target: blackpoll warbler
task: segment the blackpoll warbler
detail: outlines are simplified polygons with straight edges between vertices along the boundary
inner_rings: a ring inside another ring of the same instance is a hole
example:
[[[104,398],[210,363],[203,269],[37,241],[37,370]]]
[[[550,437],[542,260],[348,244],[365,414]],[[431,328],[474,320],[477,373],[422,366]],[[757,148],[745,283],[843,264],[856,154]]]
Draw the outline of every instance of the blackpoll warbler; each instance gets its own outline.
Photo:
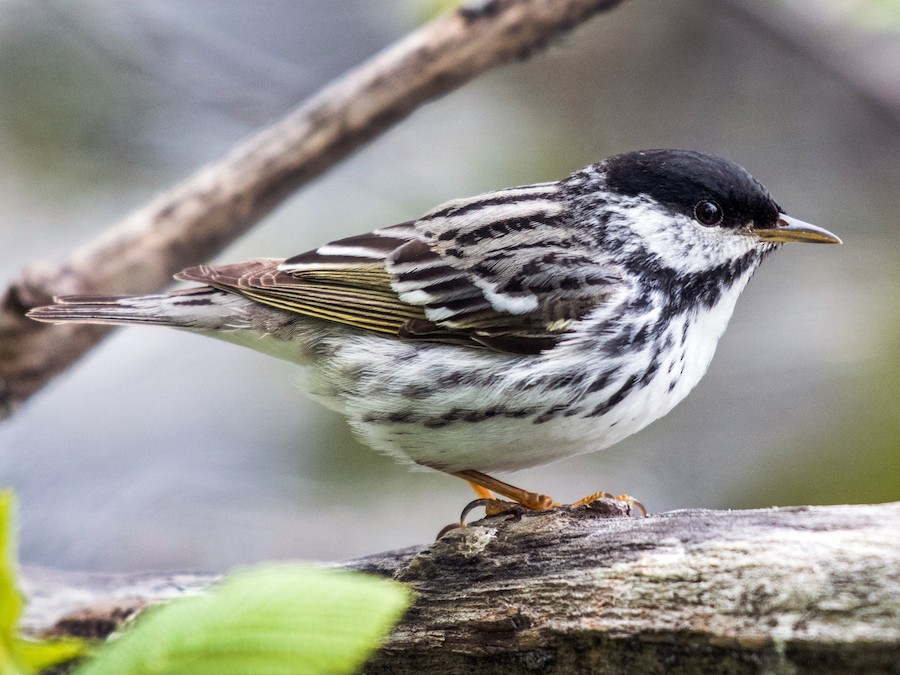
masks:
[[[608,447],[669,412],[703,377],[740,294],[762,259],[784,242],[841,243],[831,232],[788,217],[759,182],[743,169],[726,159],[682,150],[654,150],[617,155],[559,181],[506,189],[443,204],[416,220],[337,241],[289,259],[257,259],[238,264],[192,267],[176,276],[205,285],[162,295],[127,297],[68,296],[28,313],[39,321],[168,325],[234,342],[308,367],[311,395],[344,414],[363,442],[394,457],[463,477],[484,497],[491,491],[535,510],[555,505],[552,499],[499,481],[483,473],[521,469]]]

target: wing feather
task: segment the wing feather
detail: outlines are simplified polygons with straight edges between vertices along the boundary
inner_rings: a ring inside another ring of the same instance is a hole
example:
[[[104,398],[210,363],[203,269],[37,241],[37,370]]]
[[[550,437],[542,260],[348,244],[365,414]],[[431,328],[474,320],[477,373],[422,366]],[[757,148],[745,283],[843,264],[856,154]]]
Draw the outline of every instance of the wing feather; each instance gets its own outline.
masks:
[[[575,224],[558,182],[508,189],[443,204],[417,220],[336,241],[286,260],[258,259],[234,265],[194,267],[182,272],[177,278],[199,281],[280,309],[364,329],[412,339],[457,343],[516,353],[536,353],[552,347],[582,316],[617,292],[618,276],[591,240],[588,229]]]
[[[280,259],[256,259],[244,263],[216,266],[203,265],[185,270],[177,275],[179,279],[201,282],[222,290],[237,293],[258,302],[284,310],[371,330],[397,335],[404,324],[411,320],[424,317],[423,309],[399,301],[396,294],[390,287],[390,278],[382,267],[350,269],[348,274],[341,275],[335,269],[313,270],[295,276],[279,270]]]

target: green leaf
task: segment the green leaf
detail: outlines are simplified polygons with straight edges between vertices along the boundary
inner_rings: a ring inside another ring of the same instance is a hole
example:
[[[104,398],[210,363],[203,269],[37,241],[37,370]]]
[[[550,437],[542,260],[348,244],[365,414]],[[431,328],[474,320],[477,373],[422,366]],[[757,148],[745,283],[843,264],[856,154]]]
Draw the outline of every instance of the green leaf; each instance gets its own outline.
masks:
[[[87,656],[90,652],[88,644],[78,638],[58,638],[42,640],[29,640],[18,637],[15,642],[15,654],[19,661],[26,666],[29,672],[40,672],[48,668]]]
[[[8,490],[0,490],[0,674],[4,675],[23,672],[16,658],[16,646],[15,633],[23,607],[23,598],[16,585],[15,554],[13,525],[14,499],[12,492]]]
[[[14,520],[15,500],[11,490],[0,490],[0,675],[22,675],[42,670],[87,655],[88,647],[84,641],[73,638],[42,640],[28,640],[17,635],[18,624],[24,605],[24,599],[17,585]]]
[[[208,594],[177,600],[170,604],[149,609],[139,617],[133,627],[98,651],[97,657],[77,671],[79,675],[239,674],[320,673],[350,673],[358,670],[409,605],[410,593],[400,584],[359,573],[294,566],[276,566],[241,572],[230,577]]]

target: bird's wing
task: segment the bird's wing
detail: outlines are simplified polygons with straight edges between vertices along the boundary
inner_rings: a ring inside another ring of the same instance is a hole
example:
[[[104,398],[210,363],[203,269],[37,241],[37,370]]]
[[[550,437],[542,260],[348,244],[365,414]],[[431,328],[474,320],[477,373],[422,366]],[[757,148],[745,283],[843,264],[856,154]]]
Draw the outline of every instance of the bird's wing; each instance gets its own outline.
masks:
[[[225,291],[236,293],[263,304],[300,314],[379,332],[397,335],[410,320],[425,319],[424,309],[401,301],[391,286],[391,278],[385,269],[383,258],[393,250],[409,241],[414,232],[411,222],[334,242],[302,256],[315,256],[321,260],[320,264],[295,272],[282,259],[256,259],[240,263],[220,265],[202,265],[186,269],[175,275],[177,279],[200,282]]]
[[[553,346],[583,315],[615,294],[619,278],[591,244],[587,230],[570,223],[566,204],[559,197],[556,182],[505,190],[444,204],[416,221],[337,241],[281,262],[273,260],[215,267],[203,266],[183,271],[178,278],[200,281],[282,309],[371,330],[416,339],[467,344],[513,353],[536,353]]]

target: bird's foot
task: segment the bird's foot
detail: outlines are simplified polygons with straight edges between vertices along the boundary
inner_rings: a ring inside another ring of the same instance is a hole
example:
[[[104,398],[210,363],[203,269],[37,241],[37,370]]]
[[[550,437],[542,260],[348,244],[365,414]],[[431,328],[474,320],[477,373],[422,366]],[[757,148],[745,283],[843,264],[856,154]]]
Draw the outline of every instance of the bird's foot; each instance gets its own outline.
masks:
[[[464,508],[459,522],[451,524],[443,528],[438,535],[438,539],[451,530],[465,526],[465,520],[471,511],[479,507],[484,507],[488,517],[511,513],[530,511],[544,511],[561,506],[549,496],[528,491],[498,480],[481,472],[473,470],[458,471],[452,474],[467,481],[479,497]],[[504,497],[509,501],[497,498],[495,494]]]
[[[547,510],[545,509],[533,509],[528,506],[515,502],[498,499],[493,497],[476,499],[465,506],[460,516],[460,523],[464,523],[470,512],[480,507],[484,508],[486,517],[491,517],[509,514],[519,514],[528,510]]]
[[[485,508],[485,517],[494,517],[506,515],[519,516],[527,511],[544,511],[561,506],[548,496],[531,493],[537,498],[524,503],[499,499],[491,495],[474,500],[465,506],[458,522],[447,525],[438,533],[437,540],[452,530],[466,526],[466,519],[472,511],[481,507]]]
[[[468,470],[452,474],[467,481],[480,498],[495,501],[501,504],[506,503],[494,497],[495,494],[507,498],[512,503],[518,504],[528,510],[537,511],[542,511],[559,506],[550,496],[528,491],[509,484],[477,471]]]
[[[502,500],[492,496],[484,497],[474,500],[466,505],[461,513],[459,521],[448,525],[439,532],[437,539],[441,538],[450,531],[467,526],[466,519],[473,510],[483,507],[487,518],[502,516],[507,516],[517,520],[525,513],[529,511],[536,512],[545,511],[556,508],[571,509],[579,507],[589,507],[602,500],[612,500],[626,505],[627,509],[624,514],[620,505],[617,511],[611,512],[607,515],[630,515],[635,508],[644,517],[648,516],[647,510],[641,502],[627,494],[617,495],[601,491],[590,495],[570,504],[560,504],[555,502],[549,497],[542,495],[537,495],[540,499],[524,504],[519,502]]]
[[[611,499],[620,502],[624,502],[631,508],[635,508],[640,512],[643,517],[648,517],[648,512],[642,503],[633,497],[627,494],[615,495],[602,491],[594,493],[568,505],[572,507],[586,506],[600,499]]]
[[[450,524],[440,531],[438,539],[451,530],[465,526],[468,515],[476,508],[483,507],[487,517],[506,515],[520,516],[527,511],[545,511],[562,506],[570,509],[589,505],[600,500],[609,499],[625,503],[628,508],[627,513],[631,513],[632,509],[636,509],[646,518],[647,512],[642,503],[627,494],[615,495],[605,492],[597,492],[571,504],[563,505],[556,502],[549,496],[524,490],[498,480],[479,471],[467,470],[453,473],[458,477],[466,479],[479,497],[465,506],[462,512],[459,522]],[[505,497],[508,501],[496,497],[495,495]]]
[[[502,500],[492,496],[476,499],[465,506],[460,517],[460,525],[464,526],[470,512],[480,507],[484,507],[486,517],[492,517],[504,515],[519,515],[528,511],[545,511],[561,506],[548,496],[529,492],[535,498],[523,502]]]

